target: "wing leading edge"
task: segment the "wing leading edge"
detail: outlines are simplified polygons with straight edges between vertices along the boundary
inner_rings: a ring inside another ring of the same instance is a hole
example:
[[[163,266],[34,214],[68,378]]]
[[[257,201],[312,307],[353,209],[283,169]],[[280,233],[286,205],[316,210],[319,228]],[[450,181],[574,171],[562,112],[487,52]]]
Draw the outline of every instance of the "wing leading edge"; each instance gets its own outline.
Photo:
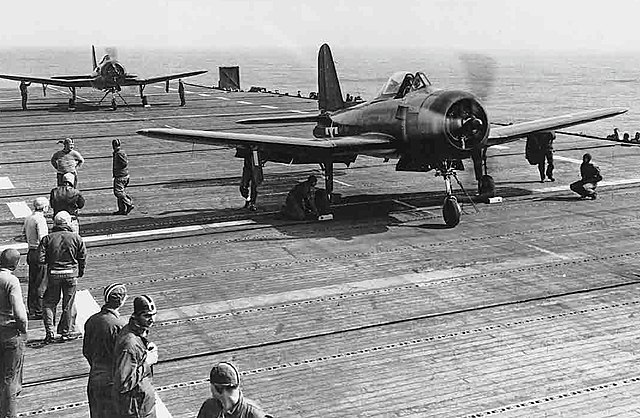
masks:
[[[525,137],[529,134],[546,131],[551,131],[615,116],[628,112],[627,108],[616,107],[612,108],[606,108],[580,112],[546,118],[504,126],[496,127],[491,127],[490,136],[486,146],[498,145],[509,142]]]
[[[370,151],[395,150],[394,138],[389,135],[378,133],[373,133],[329,139],[314,139],[253,134],[245,134],[226,132],[195,130],[153,128],[140,130],[136,133],[145,136],[160,139],[182,142],[229,146],[230,147],[239,146],[252,147],[258,149],[296,154],[304,153],[310,156],[315,156],[319,159],[348,154],[358,154]]]
[[[208,70],[200,70],[196,71],[174,74],[161,76],[148,78],[134,78],[128,79],[122,84],[126,86],[131,85],[143,85],[150,84],[172,80],[174,79],[185,78],[206,73]]]
[[[0,74],[0,78],[15,81],[20,81],[31,82],[39,84],[53,85],[57,86],[66,87],[74,87],[78,88],[83,87],[91,87],[92,78],[69,79],[47,78],[41,77],[37,77],[14,75],[8,75]]]

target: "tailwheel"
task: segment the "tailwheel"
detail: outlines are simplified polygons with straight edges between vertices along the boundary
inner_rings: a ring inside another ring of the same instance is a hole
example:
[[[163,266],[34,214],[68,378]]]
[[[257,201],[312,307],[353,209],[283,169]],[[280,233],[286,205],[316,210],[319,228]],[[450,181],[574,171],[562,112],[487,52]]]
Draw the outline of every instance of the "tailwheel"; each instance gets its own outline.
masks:
[[[445,197],[442,210],[445,223],[447,226],[452,228],[458,225],[460,221],[461,215],[461,209],[456,197],[451,195]]]

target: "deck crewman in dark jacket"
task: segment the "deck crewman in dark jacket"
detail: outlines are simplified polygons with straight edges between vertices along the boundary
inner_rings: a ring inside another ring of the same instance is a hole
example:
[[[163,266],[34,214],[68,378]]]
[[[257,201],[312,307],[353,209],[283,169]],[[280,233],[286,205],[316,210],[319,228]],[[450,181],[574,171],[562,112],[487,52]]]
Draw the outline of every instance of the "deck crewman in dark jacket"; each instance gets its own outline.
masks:
[[[127,154],[121,149],[121,143],[119,139],[112,140],[113,156],[113,163],[112,167],[113,177],[113,192],[117,200],[118,211],[114,212],[114,215],[127,215],[134,207],[131,197],[127,194],[126,189],[130,181],[128,166],[128,159]]]
[[[555,132],[542,132],[537,134],[540,151],[538,166],[541,182],[544,182],[545,176],[552,182],[556,181],[553,175],[554,166],[553,155],[553,142],[555,138]],[[547,164],[545,169],[545,159]]]
[[[156,345],[148,340],[149,329],[153,325],[157,311],[154,301],[148,296],[143,295],[134,298],[134,311],[128,322],[117,336],[114,351],[113,377],[114,385],[114,395],[117,405],[117,413],[113,417],[124,418],[155,418],[155,392],[152,381],[152,367],[158,360],[158,351]]]
[[[317,178],[313,175],[309,175],[308,179],[295,185],[288,194],[282,211],[284,216],[290,219],[297,220],[304,220],[308,214],[318,217],[318,210],[315,203],[315,186],[317,182]]]
[[[83,354],[90,366],[90,373],[87,386],[87,392],[91,418],[112,418],[116,407],[113,397],[113,374],[114,352],[116,337],[126,322],[120,317],[119,309],[125,302],[127,294],[124,284],[115,283],[105,287],[104,292],[105,303],[100,311],[89,318],[85,324],[85,332],[83,342]]]
[[[21,94],[22,104],[22,108],[23,110],[27,110],[28,89],[28,86],[32,85],[31,84],[30,82],[25,82],[24,80],[20,82],[19,89]]]
[[[570,185],[570,189],[581,196],[581,198],[589,198],[595,200],[597,196],[596,191],[597,183],[603,179],[598,168],[593,164],[591,162],[592,156],[588,153],[583,154],[583,162],[580,168],[581,176],[581,180],[575,182]]]
[[[210,387],[212,398],[207,399],[200,408],[197,418],[214,418],[223,417],[246,418],[263,418],[268,417],[256,403],[244,397],[240,387],[240,376],[238,370],[233,364],[226,362],[220,362],[213,367],[210,373]]]
[[[59,212],[64,211],[71,215],[72,224],[70,225],[73,231],[79,234],[79,224],[77,219],[79,210],[83,208],[85,204],[85,200],[80,191],[73,187],[73,183],[75,177],[73,173],[66,173],[63,177],[61,185],[51,190],[49,199],[54,216]]]
[[[47,266],[48,283],[43,300],[43,313],[46,336],[44,342],[46,344],[53,342],[55,337],[54,330],[56,319],[56,309],[62,295],[62,313],[56,330],[61,336],[62,341],[77,339],[81,334],[75,331],[76,308],[74,303],[76,294],[77,278],[84,276],[86,257],[86,247],[81,237],[71,229],[71,216],[65,211],[60,211],[54,218],[54,226],[50,234],[42,238],[38,249],[40,263]]]

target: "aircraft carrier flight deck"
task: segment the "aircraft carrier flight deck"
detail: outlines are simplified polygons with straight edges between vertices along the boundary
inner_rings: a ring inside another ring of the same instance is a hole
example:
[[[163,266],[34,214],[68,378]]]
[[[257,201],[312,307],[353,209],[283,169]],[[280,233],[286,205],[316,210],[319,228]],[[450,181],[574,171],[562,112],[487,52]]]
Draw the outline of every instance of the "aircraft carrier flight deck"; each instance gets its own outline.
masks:
[[[217,361],[233,361],[241,369],[243,393],[277,418],[374,416],[457,417],[628,416],[636,412],[640,386],[637,315],[640,304],[640,249],[637,238],[640,225],[640,147],[623,147],[582,137],[559,135],[555,142],[556,182],[540,183],[537,168],[524,159],[524,140],[489,149],[488,165],[502,203],[475,203],[455,184],[455,192],[463,206],[462,220],[456,228],[446,228],[442,219],[443,184],[433,173],[395,172],[395,162],[361,156],[349,167],[335,165],[334,191],[340,195],[330,222],[293,222],[277,216],[291,186],[313,174],[323,177],[319,166],[267,163],[255,213],[244,209],[238,187],[243,163],[230,148],[163,141],[136,135],[138,129],[168,127],[310,137],[314,124],[253,126],[235,124],[237,119],[318,112],[316,100],[267,93],[229,92],[187,85],[186,106],[181,108],[176,90],[166,93],[163,86],[146,88],[149,107],[141,106],[134,90],[124,92],[127,103],[113,112],[106,103],[97,107],[101,92],[79,90],[76,111],[68,111],[66,92],[49,87],[45,98],[37,88],[30,88],[29,111],[21,110],[18,89],[0,89],[0,248],[16,247],[25,255],[27,246],[20,239],[23,221],[35,196],[47,196],[57,180],[49,161],[60,140],[70,136],[86,160],[78,175],[78,186],[87,202],[79,217],[80,232],[88,247],[86,272],[77,285],[79,317],[101,304],[103,287],[116,281],[126,284],[130,296],[120,313],[126,318],[131,314],[134,295],[148,294],[156,301],[159,316],[149,335],[160,351],[153,378],[159,400],[172,417],[194,417],[209,394],[208,372]],[[88,364],[82,355],[82,340],[44,345],[43,321],[30,321],[22,391],[18,401],[20,417],[86,417]],[[115,216],[116,202],[112,192],[111,140],[118,137],[128,155],[134,209],[128,216]],[[568,185],[579,178],[581,155],[590,152],[604,176],[596,200],[579,200]],[[471,163],[457,175],[471,196],[476,188]],[[17,272],[26,295],[27,267],[23,256]]]

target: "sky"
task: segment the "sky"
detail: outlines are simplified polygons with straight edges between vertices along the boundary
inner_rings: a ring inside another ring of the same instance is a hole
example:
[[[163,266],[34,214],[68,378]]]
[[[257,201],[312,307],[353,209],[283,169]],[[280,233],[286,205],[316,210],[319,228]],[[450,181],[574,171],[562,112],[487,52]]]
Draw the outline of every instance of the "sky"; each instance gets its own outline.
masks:
[[[640,51],[640,0],[582,1],[568,0],[314,0],[22,0],[3,2],[0,17],[0,49],[27,46],[42,47],[85,47],[89,44],[155,48],[201,48],[272,47],[296,50],[317,46],[325,42],[345,47],[404,48],[473,50],[612,51]]]

